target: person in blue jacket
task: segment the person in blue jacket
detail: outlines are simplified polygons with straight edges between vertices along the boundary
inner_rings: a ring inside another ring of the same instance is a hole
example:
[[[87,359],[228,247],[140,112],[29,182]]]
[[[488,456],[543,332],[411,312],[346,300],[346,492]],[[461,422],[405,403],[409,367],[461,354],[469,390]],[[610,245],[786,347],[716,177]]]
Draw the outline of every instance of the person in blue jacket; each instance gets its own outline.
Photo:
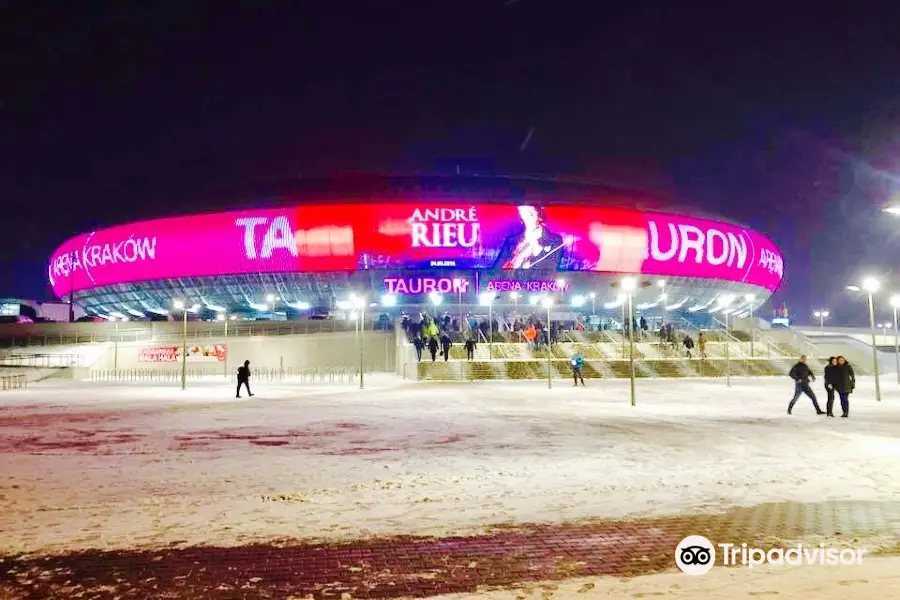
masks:
[[[579,380],[584,387],[585,383],[583,378],[582,371],[584,360],[581,354],[576,352],[571,359],[571,365],[573,374],[574,384],[577,387]]]

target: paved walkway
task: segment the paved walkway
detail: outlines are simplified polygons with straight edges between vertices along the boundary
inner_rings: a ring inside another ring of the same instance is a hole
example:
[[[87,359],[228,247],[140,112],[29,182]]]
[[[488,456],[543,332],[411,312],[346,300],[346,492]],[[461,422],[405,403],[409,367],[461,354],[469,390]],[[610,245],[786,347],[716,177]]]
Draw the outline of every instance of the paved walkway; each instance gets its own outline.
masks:
[[[716,542],[746,543],[761,547],[779,546],[789,540],[829,538],[829,545],[867,547],[874,552],[874,544],[886,545],[882,551],[892,553],[900,549],[900,503],[851,503],[831,502],[816,505],[772,504],[718,514],[624,521],[601,521],[562,525],[537,525],[502,528],[481,536],[436,539],[386,538],[331,545],[283,543],[230,547],[176,547],[151,551],[85,552],[46,557],[5,556],[0,561],[0,591],[17,598],[144,598],[167,597],[202,598],[276,598],[307,597],[324,599],[420,597],[535,582],[598,575],[633,576],[664,571],[674,567],[673,550],[683,536],[701,534]]]

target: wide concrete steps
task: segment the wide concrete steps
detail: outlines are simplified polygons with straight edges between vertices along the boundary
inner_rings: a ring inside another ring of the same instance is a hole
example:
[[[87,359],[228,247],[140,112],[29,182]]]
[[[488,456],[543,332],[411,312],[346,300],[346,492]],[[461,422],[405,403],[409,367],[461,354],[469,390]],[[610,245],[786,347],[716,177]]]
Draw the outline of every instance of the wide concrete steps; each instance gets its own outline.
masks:
[[[549,365],[552,378],[568,378],[572,376],[570,359],[552,358],[548,359],[472,361],[458,360],[444,361],[440,359],[432,363],[428,357],[417,365],[419,381],[515,380],[546,379]],[[714,359],[701,360],[695,359],[635,360],[635,377],[653,377],[678,378],[687,377],[724,377],[728,371],[733,376],[780,376],[785,377],[793,361],[785,358],[772,359],[761,358],[732,360]],[[585,359],[582,373],[586,379],[613,378],[629,378],[631,373],[630,361],[621,359],[602,360]]]

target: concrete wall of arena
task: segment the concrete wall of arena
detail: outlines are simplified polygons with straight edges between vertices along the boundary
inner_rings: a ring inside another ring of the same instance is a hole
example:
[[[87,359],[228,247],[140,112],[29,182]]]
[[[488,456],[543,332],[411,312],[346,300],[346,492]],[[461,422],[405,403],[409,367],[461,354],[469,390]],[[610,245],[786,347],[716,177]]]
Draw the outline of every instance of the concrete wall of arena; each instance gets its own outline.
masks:
[[[188,361],[188,369],[216,372],[219,368],[223,373],[233,371],[245,360],[250,360],[252,368],[264,369],[285,368],[302,369],[343,367],[358,368],[360,364],[360,354],[356,339],[356,333],[311,334],[231,338],[218,338],[188,339],[188,346],[200,343],[206,346],[223,343],[226,347],[227,361]],[[113,369],[117,362],[117,369],[143,369],[166,370],[180,368],[181,363],[168,363],[145,362],[139,360],[140,349],[146,347],[180,345],[176,342],[151,343],[147,342],[124,342],[117,344],[111,344],[109,350],[91,366],[95,369]],[[368,332],[364,334],[363,364],[366,371],[390,372],[396,369],[396,338],[393,331],[383,332]]]
[[[822,362],[829,356],[844,355],[851,364],[858,365],[870,372],[874,370],[871,340],[871,333],[864,329],[844,328],[845,333],[827,330],[823,333],[813,328],[806,329],[778,328],[767,332],[767,336],[776,341],[794,346],[798,351],[815,358],[817,363]],[[892,351],[893,337],[878,335],[876,340],[879,344],[877,352],[879,371],[883,373],[896,373],[896,355]]]

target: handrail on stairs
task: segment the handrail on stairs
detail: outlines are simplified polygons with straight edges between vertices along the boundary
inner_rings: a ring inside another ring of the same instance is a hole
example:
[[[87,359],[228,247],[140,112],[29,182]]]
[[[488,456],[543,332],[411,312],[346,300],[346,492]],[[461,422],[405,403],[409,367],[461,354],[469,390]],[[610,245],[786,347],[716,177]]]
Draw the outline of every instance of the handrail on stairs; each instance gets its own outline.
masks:
[[[725,323],[712,316],[712,322],[721,326],[726,337],[730,341],[726,343],[733,342],[737,344],[737,348],[738,352],[746,358],[747,354],[743,347],[743,342],[731,334],[728,330]]]
[[[713,316],[712,321],[716,324],[720,325],[725,335],[734,342],[741,343],[741,340],[740,340],[731,334],[726,324]]]
[[[679,316],[679,320],[683,322],[687,325],[687,329],[690,330],[695,330],[699,331],[702,329],[693,323],[685,317],[682,315],[677,315]]]

